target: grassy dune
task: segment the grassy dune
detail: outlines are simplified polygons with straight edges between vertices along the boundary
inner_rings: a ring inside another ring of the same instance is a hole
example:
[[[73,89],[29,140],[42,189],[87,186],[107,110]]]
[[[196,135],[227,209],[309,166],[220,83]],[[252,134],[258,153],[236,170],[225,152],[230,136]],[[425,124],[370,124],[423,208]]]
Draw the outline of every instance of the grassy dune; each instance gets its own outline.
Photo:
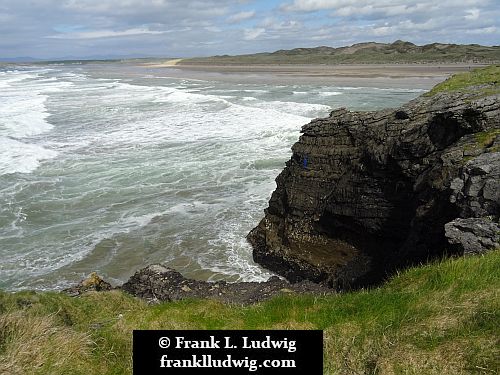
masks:
[[[326,297],[284,295],[264,303],[245,307],[203,300],[195,300],[149,305],[120,291],[104,292],[91,292],[77,299],[54,292],[40,293],[30,292],[0,293],[0,374],[131,374],[131,338],[134,329],[325,329],[324,364],[325,374],[494,374],[500,371],[499,357],[500,283],[500,249],[484,256],[447,260],[405,271],[380,288]]]
[[[232,56],[228,55],[183,59],[180,65],[212,64],[216,65],[263,64],[380,64],[403,63],[492,63],[500,61],[500,46],[483,46],[475,44],[467,45],[433,43],[427,45],[419,46],[412,43],[399,40],[393,43],[376,43],[372,42],[360,43],[349,46],[336,48],[324,46],[312,48],[297,48],[289,50],[281,50],[270,53],[261,53]]]

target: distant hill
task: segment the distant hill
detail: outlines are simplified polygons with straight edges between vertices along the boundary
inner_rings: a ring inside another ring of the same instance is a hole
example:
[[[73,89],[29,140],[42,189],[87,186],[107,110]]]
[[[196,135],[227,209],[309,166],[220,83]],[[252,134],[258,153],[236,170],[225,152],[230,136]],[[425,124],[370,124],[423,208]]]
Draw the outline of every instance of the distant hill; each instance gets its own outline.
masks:
[[[54,62],[63,63],[82,62],[82,63],[105,62],[113,62],[143,60],[164,61],[166,57],[163,56],[159,57],[151,57],[139,55],[91,55],[82,57],[70,56],[47,58],[23,57],[12,57],[6,58],[0,56],[0,63],[56,63]]]
[[[4,58],[0,57],[0,62],[7,63],[28,63],[33,62],[40,61],[40,59],[29,57],[20,57]]]
[[[336,48],[324,46],[312,48],[297,48],[289,50],[280,50],[270,53],[262,53],[232,56],[228,55],[186,59],[181,61],[180,65],[217,64],[340,64],[393,63],[495,63],[500,62],[500,46],[483,46],[475,44],[465,45],[435,43],[419,46],[409,42],[399,40],[389,44],[372,42],[360,43],[349,46]]]

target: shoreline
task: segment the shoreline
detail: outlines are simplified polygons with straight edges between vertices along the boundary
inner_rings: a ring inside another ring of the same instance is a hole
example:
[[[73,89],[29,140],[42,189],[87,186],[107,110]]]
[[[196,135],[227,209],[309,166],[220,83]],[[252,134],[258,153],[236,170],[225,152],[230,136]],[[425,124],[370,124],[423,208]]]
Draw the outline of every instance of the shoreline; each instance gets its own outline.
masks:
[[[182,59],[176,59],[161,64],[143,65],[139,66],[155,69],[160,76],[163,70],[168,76],[190,79],[217,80],[226,82],[284,84],[322,84],[335,86],[346,86],[392,88],[408,88],[429,89],[456,73],[468,71],[486,64],[362,64],[328,65],[297,65],[293,64],[283,65],[260,64],[252,65],[194,65],[182,64]]]

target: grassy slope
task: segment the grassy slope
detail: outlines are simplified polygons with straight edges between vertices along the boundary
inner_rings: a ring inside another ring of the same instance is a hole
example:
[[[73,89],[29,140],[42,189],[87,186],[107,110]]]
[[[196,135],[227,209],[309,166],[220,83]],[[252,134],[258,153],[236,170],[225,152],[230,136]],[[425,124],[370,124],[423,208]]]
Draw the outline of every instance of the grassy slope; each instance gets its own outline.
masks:
[[[455,92],[467,90],[472,86],[484,85],[484,87],[478,90],[478,94],[487,95],[495,94],[500,92],[500,65],[491,65],[487,67],[475,69],[469,72],[462,73],[453,75],[445,81],[438,84],[430,91],[424,95],[431,96],[441,92]]]
[[[449,260],[405,271],[380,288],[326,297],[284,295],[267,302],[247,307],[236,306],[201,300],[185,301],[149,306],[144,302],[117,291],[86,294],[79,298],[72,298],[63,294],[24,292],[12,294],[0,292],[0,374],[131,374],[131,330],[136,329],[311,329],[316,328],[325,330],[325,374],[491,374],[500,372],[499,357],[498,326],[500,311],[499,289],[500,250],[484,256]]]

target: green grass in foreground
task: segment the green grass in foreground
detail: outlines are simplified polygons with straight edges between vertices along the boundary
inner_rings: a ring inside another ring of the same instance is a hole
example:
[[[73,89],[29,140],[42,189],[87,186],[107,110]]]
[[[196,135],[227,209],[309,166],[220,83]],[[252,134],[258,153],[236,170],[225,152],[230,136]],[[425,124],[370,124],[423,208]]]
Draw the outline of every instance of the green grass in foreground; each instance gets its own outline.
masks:
[[[284,296],[256,305],[244,307],[203,300],[193,300],[149,306],[144,302],[117,291],[86,294],[78,299],[54,292],[40,293],[31,292],[9,293],[0,292],[0,374],[131,374],[131,343],[132,329],[325,329],[324,364],[325,374],[453,374],[494,374],[500,371],[499,357],[500,285],[500,249],[484,256],[447,260],[405,271],[380,288],[326,297],[302,296]]]
[[[455,74],[443,82],[437,85],[425,95],[432,96],[441,92],[455,92],[464,90],[472,86],[487,85],[481,90],[480,94],[487,95],[495,94],[500,92],[500,65],[491,65],[484,68],[478,68],[466,73]]]

